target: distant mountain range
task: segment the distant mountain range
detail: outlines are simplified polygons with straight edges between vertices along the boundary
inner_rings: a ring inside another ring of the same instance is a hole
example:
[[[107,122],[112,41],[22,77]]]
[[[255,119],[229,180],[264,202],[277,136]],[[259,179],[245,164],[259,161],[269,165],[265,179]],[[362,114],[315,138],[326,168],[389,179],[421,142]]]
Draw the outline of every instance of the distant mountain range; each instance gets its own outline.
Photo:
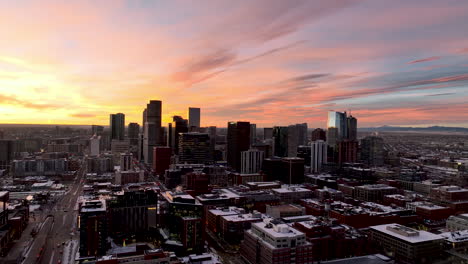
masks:
[[[468,133],[468,128],[460,127],[446,127],[442,126],[420,127],[409,127],[387,126],[382,126],[380,127],[373,127],[361,128],[357,129],[360,131],[367,132],[377,131],[382,132],[402,131],[411,132],[459,132]]]

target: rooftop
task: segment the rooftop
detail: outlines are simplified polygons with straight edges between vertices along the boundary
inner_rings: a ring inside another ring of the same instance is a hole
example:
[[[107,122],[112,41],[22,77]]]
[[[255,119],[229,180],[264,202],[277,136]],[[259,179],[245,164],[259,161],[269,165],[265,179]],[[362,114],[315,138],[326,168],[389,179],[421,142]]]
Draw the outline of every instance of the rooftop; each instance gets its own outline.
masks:
[[[399,239],[412,244],[443,239],[443,237],[426,231],[420,231],[394,223],[395,224],[388,224],[373,226],[370,227],[370,229],[378,231]]]

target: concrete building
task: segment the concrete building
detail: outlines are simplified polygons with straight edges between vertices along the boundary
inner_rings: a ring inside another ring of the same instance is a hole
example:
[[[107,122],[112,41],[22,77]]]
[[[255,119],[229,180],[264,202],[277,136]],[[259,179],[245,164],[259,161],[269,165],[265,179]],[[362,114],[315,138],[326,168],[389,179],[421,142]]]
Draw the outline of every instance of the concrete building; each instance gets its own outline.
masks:
[[[241,167],[241,152],[249,150],[250,144],[250,122],[228,122],[227,141],[227,161],[228,165],[236,171],[240,173]]]
[[[379,249],[392,255],[397,261],[405,263],[432,263],[433,258],[438,256],[442,253],[444,237],[425,231],[419,231],[411,228],[396,224],[384,224],[386,225],[370,226],[370,239],[377,247]]]
[[[384,143],[383,138],[378,137],[374,136],[370,136],[363,138],[361,141],[361,160],[365,163],[370,166],[380,166],[384,165]]]
[[[210,139],[208,134],[204,133],[194,132],[188,133],[179,133],[179,163],[198,164],[203,164],[212,163],[213,159],[210,144]]]
[[[247,151],[242,151],[241,154],[241,174],[246,174],[257,173],[261,170],[263,161],[264,159],[264,152],[256,149],[250,149]]]
[[[101,137],[96,135],[93,135],[90,139],[90,155],[93,156],[98,156],[100,152],[100,143]]]
[[[170,147],[158,146],[153,149],[154,153],[153,154],[153,162],[152,166],[155,173],[161,176],[163,176],[165,171],[170,167],[171,160],[172,150]]]
[[[306,241],[306,237],[305,234],[285,224],[266,220],[264,222],[252,223],[251,230],[245,231],[244,240],[241,245],[240,254],[245,261],[250,264],[295,263],[312,263],[312,245]]]
[[[383,197],[386,195],[396,194],[398,190],[394,187],[389,186],[384,184],[375,184],[373,185],[368,185],[356,186],[354,190],[355,194],[355,198],[360,200],[372,202],[376,202],[383,201]]]
[[[321,172],[322,164],[327,163],[327,151],[328,147],[326,143],[322,140],[316,140],[318,141],[313,141],[311,144],[311,162],[310,164],[312,173],[317,173]]]
[[[80,243],[79,252],[81,257],[92,256],[99,256],[104,255],[109,247],[109,243],[107,242],[108,232],[107,209],[105,200],[88,200],[83,202],[80,204],[79,215],[78,228],[80,235]]]
[[[189,124],[188,125],[191,131],[192,131],[193,128],[197,129],[200,128],[201,111],[200,108],[189,107],[189,121],[188,119]]]
[[[118,114],[111,114],[110,117],[110,122],[111,140],[124,140],[125,136],[125,115],[121,113],[116,113]]]
[[[145,163],[150,164],[153,160],[153,149],[155,146],[159,146],[163,145],[163,131],[161,126],[162,112],[162,102],[158,100],[151,100],[147,106],[143,113],[143,154]]]

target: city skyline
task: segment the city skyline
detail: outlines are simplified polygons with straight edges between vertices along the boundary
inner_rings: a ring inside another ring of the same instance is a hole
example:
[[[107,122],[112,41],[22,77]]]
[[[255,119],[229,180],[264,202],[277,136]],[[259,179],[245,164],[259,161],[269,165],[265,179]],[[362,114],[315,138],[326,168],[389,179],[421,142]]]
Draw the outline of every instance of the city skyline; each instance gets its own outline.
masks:
[[[349,111],[359,118],[359,127],[390,125],[415,126],[438,125],[468,127],[468,37],[464,35],[468,8],[467,1],[325,1],[319,5],[309,1],[205,1],[192,5],[175,1],[102,1],[98,2],[84,1],[65,3],[57,1],[9,1],[0,5],[0,32],[7,41],[0,43],[0,123],[39,124],[108,124],[110,113],[125,113],[126,124],[133,122],[142,124],[141,113],[149,100],[162,100],[163,127],[177,114],[188,119],[188,107],[202,108],[201,126],[214,125],[225,128],[228,121],[246,120],[263,127],[307,122],[310,127],[325,127],[328,110]],[[219,10],[230,11],[219,16]]]

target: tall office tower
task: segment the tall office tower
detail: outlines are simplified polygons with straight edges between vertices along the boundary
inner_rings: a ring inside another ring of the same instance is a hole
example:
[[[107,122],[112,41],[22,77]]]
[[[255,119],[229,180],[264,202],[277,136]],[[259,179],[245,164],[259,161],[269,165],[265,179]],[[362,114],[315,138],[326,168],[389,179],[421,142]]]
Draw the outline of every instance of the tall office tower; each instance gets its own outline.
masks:
[[[4,135],[5,135],[4,131],[0,130],[0,140],[4,139]]]
[[[282,171],[281,175],[280,180],[281,181],[286,184],[300,184],[304,183],[304,159],[296,157],[284,157],[280,160],[282,161]]]
[[[341,112],[329,111],[328,114],[327,128],[329,129],[332,128],[336,128],[338,133],[337,134],[335,139],[330,139],[330,141],[339,141],[342,139],[347,139],[348,137],[347,120],[347,116],[346,112]],[[327,134],[327,138],[328,140],[328,136]]]
[[[213,158],[215,158],[215,156],[214,156],[216,144],[217,130],[216,126],[211,126],[209,127],[208,128],[208,132],[210,139],[210,146],[213,154]]]
[[[300,145],[298,141],[299,127],[295,125],[289,125],[287,129],[288,133],[287,144],[287,156],[290,157],[296,157],[297,155],[297,147]]]
[[[90,139],[90,155],[93,156],[98,156],[100,153],[100,144],[101,136],[97,136],[95,133]]]
[[[273,136],[273,128],[264,128],[263,131],[263,138],[264,140],[271,139]]]
[[[128,128],[128,138],[131,139],[138,139],[138,136],[140,132],[140,125],[137,123],[129,123]]]
[[[96,125],[92,125],[91,128],[91,135],[96,135],[101,136],[104,131],[104,127],[102,126]]]
[[[338,162],[339,164],[346,163],[355,163],[357,160],[357,158],[358,142],[353,140],[343,140],[338,143]]]
[[[165,171],[170,167],[172,151],[170,147],[169,147],[158,146],[154,148],[153,160],[153,164],[152,164],[154,172],[161,177],[162,176],[164,176]]]
[[[330,147],[335,148],[336,148],[337,143],[339,142],[339,138],[338,133],[339,135],[338,128],[332,127],[331,127],[327,129],[326,137],[327,139],[327,143]]]
[[[191,132],[187,133],[179,133],[179,163],[200,164],[205,164],[213,162],[212,152],[211,152],[209,135],[205,133]]]
[[[116,113],[118,114],[111,114],[110,117],[110,122],[111,140],[124,140],[125,136],[125,115],[121,113]]]
[[[307,140],[307,125],[308,124],[305,123],[301,124],[297,124],[288,126],[288,155],[289,157],[293,157],[297,156],[297,150],[298,146],[303,145],[305,145]]]
[[[324,130],[320,128],[317,128],[313,130],[311,136],[311,141],[321,140],[326,141],[326,134],[325,130]]]
[[[311,143],[311,172],[316,173],[320,172],[322,167],[322,164],[327,163],[327,149],[328,147],[325,141],[321,140],[316,140]]]
[[[144,158],[145,163],[150,164],[153,160],[153,147],[162,145],[163,139],[163,133],[161,125],[162,113],[162,102],[158,100],[151,100],[146,109],[144,113],[144,142],[143,146],[144,150],[143,152]]]
[[[298,146],[297,155],[297,157],[304,159],[304,165],[310,167],[311,155],[311,149],[310,145],[300,145],[302,146]]]
[[[296,124],[296,126],[298,130],[298,144],[301,145],[306,145],[308,141],[308,135],[307,137],[308,127],[307,123],[303,123],[301,124]]]
[[[6,169],[10,167],[10,164],[13,159],[14,155],[14,142],[11,140],[0,140],[0,169]]]
[[[256,129],[257,130],[256,124],[250,124],[250,144],[251,146],[256,143],[257,139]]]
[[[200,108],[196,108],[190,107],[189,110],[189,127],[191,130],[193,129],[197,130],[196,129],[200,128],[200,119],[201,115],[200,112],[201,112]]]
[[[80,205],[78,227],[80,234],[80,248],[79,246],[80,256],[84,257],[89,256],[100,256],[105,255],[110,243],[107,241],[108,235],[108,223],[106,201],[104,200],[91,200],[85,201]]]
[[[184,119],[180,116],[174,116],[173,119],[172,131],[171,131],[174,143],[173,149],[175,154],[179,154],[179,146],[180,134],[189,132],[188,121],[187,119]]]
[[[133,155],[130,153],[121,153],[120,156],[120,171],[128,171],[132,169],[133,167]]]
[[[384,142],[383,138],[378,137],[374,136],[370,136],[363,138],[361,141],[361,160],[363,160],[367,165],[372,166],[382,166],[384,163]]]
[[[349,140],[357,140],[357,119],[354,117],[350,115],[351,116],[347,117],[347,127],[348,131],[347,135]]]
[[[227,161],[228,165],[236,171],[240,173],[241,167],[241,152],[249,150],[250,144],[250,122],[228,122],[227,141]]]
[[[171,152],[173,148],[174,150],[175,144],[175,138],[174,140],[175,134],[175,130],[174,132],[175,127],[173,127],[173,123],[168,123],[167,129],[167,133],[166,146],[171,148]]]
[[[288,156],[288,127],[274,127],[273,130],[273,156],[281,157],[285,157]]]
[[[239,171],[243,174],[248,174],[257,173],[261,170],[263,161],[264,159],[264,152],[256,149],[250,149],[247,151],[242,151],[241,154],[241,171]]]

